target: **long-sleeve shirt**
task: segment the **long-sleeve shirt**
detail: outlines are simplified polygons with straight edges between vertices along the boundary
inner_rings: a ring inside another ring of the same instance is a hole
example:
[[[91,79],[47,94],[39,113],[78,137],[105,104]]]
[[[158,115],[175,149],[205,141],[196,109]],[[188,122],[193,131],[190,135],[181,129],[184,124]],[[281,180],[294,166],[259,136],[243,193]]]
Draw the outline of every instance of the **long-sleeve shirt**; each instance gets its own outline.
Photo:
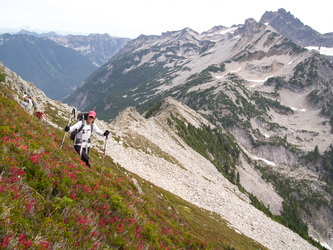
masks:
[[[91,126],[93,126],[93,132],[94,132],[102,136],[104,134],[97,125],[97,124],[94,123],[93,125],[87,125],[86,121],[84,119],[84,125],[81,131],[76,135],[76,139],[74,141],[74,145],[80,145],[84,147],[90,147],[90,143],[91,131]],[[82,122],[82,120],[70,127],[70,131],[68,132],[72,132],[77,129],[78,130],[81,128],[83,120]]]

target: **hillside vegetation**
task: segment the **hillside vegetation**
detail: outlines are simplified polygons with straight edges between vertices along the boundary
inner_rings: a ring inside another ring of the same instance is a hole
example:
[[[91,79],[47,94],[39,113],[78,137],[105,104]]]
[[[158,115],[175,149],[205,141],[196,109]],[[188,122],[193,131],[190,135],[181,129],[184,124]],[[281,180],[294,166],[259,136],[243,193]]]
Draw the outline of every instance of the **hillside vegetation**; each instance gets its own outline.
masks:
[[[75,153],[67,136],[64,147],[60,149],[63,132],[27,114],[14,98],[13,88],[8,89],[4,73],[0,73],[0,103],[1,109],[0,137],[1,141],[0,154],[0,248],[17,249],[33,248],[38,249],[89,249],[123,248],[152,249],[252,249],[265,248],[252,240],[226,226],[226,222],[216,215],[199,208],[143,180],[131,173],[125,172],[122,167],[114,163],[110,157],[106,157],[102,168],[101,152],[94,150],[90,153],[93,169],[88,169]],[[66,123],[65,118],[57,123],[62,128]],[[135,185],[137,179],[140,186]]]

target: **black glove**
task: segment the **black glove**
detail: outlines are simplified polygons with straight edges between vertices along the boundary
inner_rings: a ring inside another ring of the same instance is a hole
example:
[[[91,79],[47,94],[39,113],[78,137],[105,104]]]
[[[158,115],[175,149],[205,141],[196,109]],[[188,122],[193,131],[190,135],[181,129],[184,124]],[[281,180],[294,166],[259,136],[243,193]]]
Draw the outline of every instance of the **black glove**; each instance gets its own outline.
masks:
[[[68,132],[70,129],[70,127],[68,126],[65,127],[65,132]]]
[[[106,136],[107,136],[111,133],[107,130],[106,130],[103,135]]]

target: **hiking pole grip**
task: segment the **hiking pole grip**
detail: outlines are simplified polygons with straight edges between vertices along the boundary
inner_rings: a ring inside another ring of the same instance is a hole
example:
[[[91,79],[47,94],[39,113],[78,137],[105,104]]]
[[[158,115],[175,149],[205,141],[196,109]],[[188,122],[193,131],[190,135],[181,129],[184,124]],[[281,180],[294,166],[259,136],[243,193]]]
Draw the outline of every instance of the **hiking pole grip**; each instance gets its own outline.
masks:
[[[69,126],[71,119],[72,116],[75,116],[75,108],[73,108],[69,118],[67,126]],[[65,132],[62,142],[60,148],[62,148],[65,138],[66,134],[66,132]]]

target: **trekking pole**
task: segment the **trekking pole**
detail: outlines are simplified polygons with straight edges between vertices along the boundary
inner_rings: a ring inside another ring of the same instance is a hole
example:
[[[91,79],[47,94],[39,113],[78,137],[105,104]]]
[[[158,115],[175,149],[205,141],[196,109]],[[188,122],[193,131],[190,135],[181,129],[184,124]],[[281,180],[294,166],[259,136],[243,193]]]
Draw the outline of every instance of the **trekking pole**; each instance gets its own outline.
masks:
[[[104,162],[106,148],[106,145],[108,137],[108,136],[107,134],[104,145],[104,150],[102,162],[101,171],[102,173],[102,169]]]
[[[73,116],[75,117],[75,109],[74,107],[69,118],[69,120],[67,126],[69,126],[71,119],[72,115]],[[66,132],[65,132],[62,142],[60,148],[62,148],[65,138],[66,134]]]

